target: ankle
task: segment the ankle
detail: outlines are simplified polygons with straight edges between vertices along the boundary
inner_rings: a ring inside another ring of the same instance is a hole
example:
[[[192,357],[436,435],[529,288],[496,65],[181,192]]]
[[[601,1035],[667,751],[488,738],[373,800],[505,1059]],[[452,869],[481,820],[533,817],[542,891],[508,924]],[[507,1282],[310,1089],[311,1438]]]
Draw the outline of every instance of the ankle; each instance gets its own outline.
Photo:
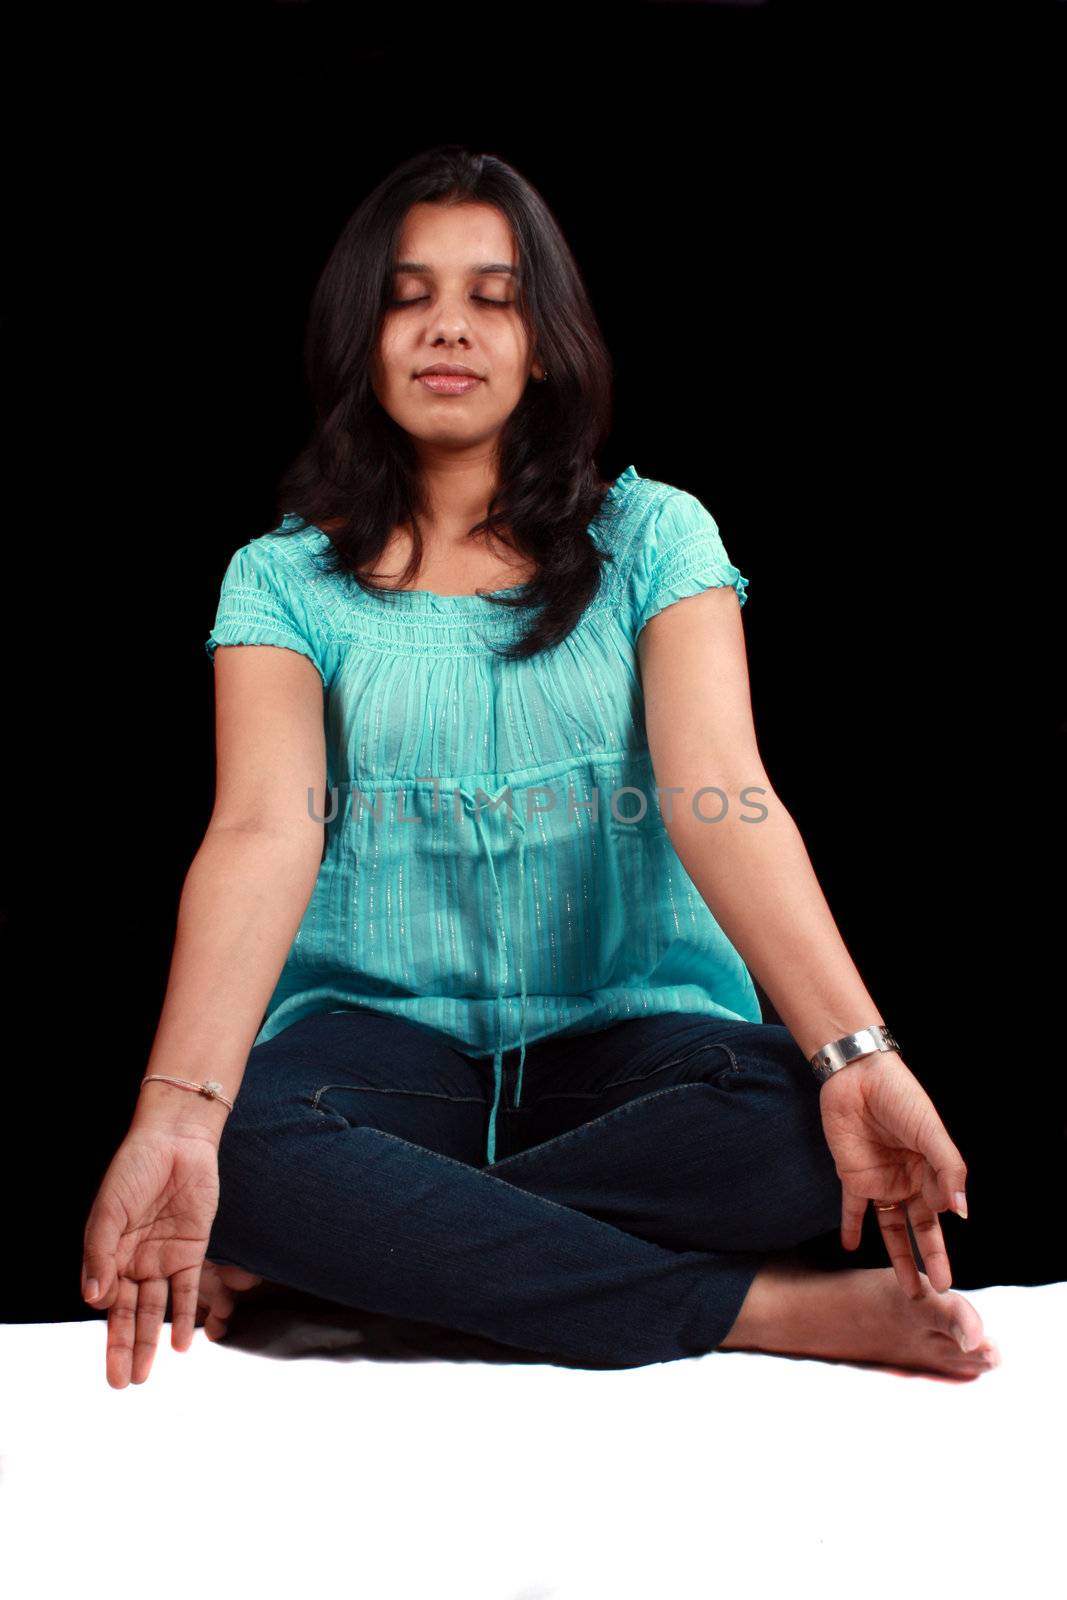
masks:
[[[820,1270],[800,1257],[795,1250],[775,1252],[767,1258],[752,1281],[737,1318],[719,1348],[736,1348],[773,1351],[782,1349],[782,1330],[789,1317],[789,1304],[797,1281],[815,1276]]]

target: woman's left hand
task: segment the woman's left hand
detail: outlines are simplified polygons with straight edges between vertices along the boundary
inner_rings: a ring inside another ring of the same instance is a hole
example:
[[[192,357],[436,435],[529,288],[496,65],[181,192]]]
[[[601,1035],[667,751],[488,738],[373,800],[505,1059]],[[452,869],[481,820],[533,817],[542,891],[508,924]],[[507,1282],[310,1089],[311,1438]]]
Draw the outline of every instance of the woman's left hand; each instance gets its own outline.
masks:
[[[841,1239],[845,1250],[857,1249],[868,1202],[884,1206],[896,1201],[896,1209],[875,1211],[898,1280],[911,1299],[924,1293],[906,1228],[909,1218],[926,1274],[935,1290],[950,1288],[952,1276],[937,1212],[957,1209],[956,1194],[966,1192],[967,1166],[925,1091],[896,1052],[878,1052],[841,1068],[820,1086],[820,1106],[823,1126],[843,1188]]]

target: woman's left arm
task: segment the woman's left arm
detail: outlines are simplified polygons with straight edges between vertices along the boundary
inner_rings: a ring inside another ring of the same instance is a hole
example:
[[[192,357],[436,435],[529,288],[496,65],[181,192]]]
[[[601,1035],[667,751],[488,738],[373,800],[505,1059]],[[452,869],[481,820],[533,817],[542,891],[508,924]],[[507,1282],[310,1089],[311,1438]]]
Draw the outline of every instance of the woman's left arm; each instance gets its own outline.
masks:
[[[826,1043],[883,1020],[841,938],[795,822],[770,785],[755,739],[741,611],[735,591],[724,585],[680,600],[651,617],[637,637],[647,734],[665,828],[682,864],[724,932],[759,982],[807,1059]],[[823,1124],[843,1185],[841,1241],[847,1250],[858,1246],[866,1204],[897,1202],[897,1209],[876,1212],[900,1284],[912,1296],[923,1292],[907,1235],[904,1200],[929,1279],[937,1290],[950,1287],[951,1275],[937,1212],[959,1208],[968,1169],[928,1096],[895,1051],[869,1056],[834,1073],[819,1090]]]

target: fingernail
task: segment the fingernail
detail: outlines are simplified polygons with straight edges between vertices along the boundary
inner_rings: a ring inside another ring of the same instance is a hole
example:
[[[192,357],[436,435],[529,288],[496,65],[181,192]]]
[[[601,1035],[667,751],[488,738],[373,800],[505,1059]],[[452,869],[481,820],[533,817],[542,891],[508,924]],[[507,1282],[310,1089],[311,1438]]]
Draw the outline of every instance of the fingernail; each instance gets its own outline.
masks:
[[[959,1191],[954,1194],[955,1210],[957,1215],[964,1219],[968,1217],[966,1197],[963,1191]]]
[[[968,1343],[968,1337],[962,1328],[958,1325],[954,1324],[952,1330],[962,1351],[966,1352],[971,1348]]]
[[[94,1299],[99,1295],[100,1289],[98,1281],[94,1278],[90,1278],[87,1282],[86,1286],[85,1297],[90,1300]]]

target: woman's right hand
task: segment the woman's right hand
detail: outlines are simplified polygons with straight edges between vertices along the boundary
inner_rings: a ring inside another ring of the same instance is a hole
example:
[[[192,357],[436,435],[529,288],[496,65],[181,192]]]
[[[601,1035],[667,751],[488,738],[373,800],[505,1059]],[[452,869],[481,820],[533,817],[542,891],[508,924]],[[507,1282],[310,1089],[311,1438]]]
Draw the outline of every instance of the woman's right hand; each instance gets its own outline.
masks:
[[[134,1125],[114,1155],[92,1206],[84,1232],[82,1294],[89,1305],[108,1311],[106,1370],[108,1384],[116,1389],[144,1382],[150,1372],[166,1310],[169,1283],[172,1305],[172,1348],[187,1351],[194,1335],[200,1276],[219,1199],[217,1142],[212,1136]],[[88,1291],[95,1277],[100,1290],[94,1297]]]

